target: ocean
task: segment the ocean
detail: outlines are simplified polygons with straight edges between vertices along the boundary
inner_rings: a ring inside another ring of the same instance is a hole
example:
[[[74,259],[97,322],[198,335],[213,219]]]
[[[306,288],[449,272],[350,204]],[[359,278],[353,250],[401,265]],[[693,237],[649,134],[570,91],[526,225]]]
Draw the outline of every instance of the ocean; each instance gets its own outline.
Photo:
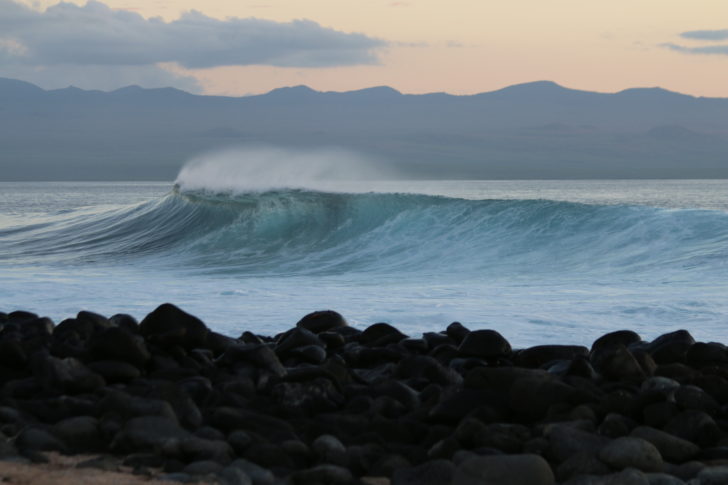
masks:
[[[441,330],[455,320],[472,329],[497,329],[516,347],[549,343],[588,344],[607,331],[630,328],[647,338],[685,327],[699,340],[728,342],[728,180],[536,181],[444,181],[336,182],[305,188],[245,188],[185,178],[183,173],[175,183],[0,183],[0,311],[27,310],[61,321],[84,309],[108,315],[123,311],[140,319],[162,302],[171,302],[202,319],[214,330],[236,337],[246,330],[269,335],[288,329],[307,312],[324,309],[339,310],[357,328],[388,321],[410,335]]]

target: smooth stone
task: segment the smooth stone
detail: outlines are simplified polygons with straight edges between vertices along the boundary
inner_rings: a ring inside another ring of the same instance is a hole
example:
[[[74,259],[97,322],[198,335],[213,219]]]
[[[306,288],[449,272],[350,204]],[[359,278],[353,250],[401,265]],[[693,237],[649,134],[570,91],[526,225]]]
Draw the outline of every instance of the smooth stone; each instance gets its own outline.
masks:
[[[452,322],[446,329],[446,336],[457,344],[459,345],[471,331],[465,327],[459,322]]]
[[[596,457],[596,454],[592,452],[579,452],[569,457],[558,466],[556,470],[556,477],[561,481],[565,481],[573,477],[583,475],[606,475],[611,473],[612,469]]]
[[[690,385],[683,385],[676,390],[674,396],[676,404],[683,409],[690,409],[702,411],[712,415],[716,413],[720,408],[720,404],[711,396],[702,389],[696,386]]]
[[[645,475],[648,481],[649,485],[685,485],[684,481],[674,476],[664,473],[647,473]]]
[[[223,466],[216,462],[207,460],[197,461],[191,463],[183,468],[182,472],[191,475],[196,475],[201,476],[215,474],[223,470]]]
[[[643,439],[651,443],[657,448],[664,459],[674,463],[682,463],[689,460],[700,452],[700,448],[692,442],[685,440],[664,431],[645,426],[640,426],[631,431],[631,436]]]
[[[644,380],[647,376],[641,365],[635,357],[625,346],[620,344],[615,347],[603,351],[596,357],[592,360],[595,369],[607,379],[614,381],[635,381],[640,382]]]
[[[351,472],[347,468],[329,464],[323,464],[308,469],[295,472],[288,478],[295,484],[300,484],[304,485],[313,484],[346,484],[352,481],[353,477]]]
[[[620,414],[616,413],[609,413],[604,418],[598,429],[599,434],[611,438],[615,438],[628,435],[635,425],[635,421]]]
[[[612,348],[621,345],[627,347],[633,344],[641,341],[641,337],[633,331],[629,330],[620,330],[605,334],[594,341],[590,350],[590,354],[598,353],[606,349]]]
[[[200,348],[205,346],[208,330],[205,324],[195,316],[187,313],[170,303],[166,303],[161,305],[143,319],[139,327],[140,333],[147,339],[164,347],[179,346],[186,349]]]
[[[686,410],[673,417],[664,427],[664,431],[697,444],[702,447],[712,446],[721,438],[721,430],[711,416],[701,411],[691,410]]]
[[[455,472],[455,466],[451,461],[441,459],[423,463],[413,467],[407,467],[395,469],[390,480],[392,485],[437,485],[450,483]]]
[[[711,467],[707,467],[700,471],[697,476],[698,481],[696,485],[724,485],[728,484],[728,466],[724,465],[723,466]],[[692,479],[688,484],[693,485],[694,481]]]
[[[516,353],[515,360],[516,365],[527,367],[535,368],[556,360],[565,360],[570,361],[578,357],[587,357],[590,351],[584,346],[564,345],[540,345],[521,350]]]
[[[341,442],[339,439],[331,435],[321,435],[314,440],[311,445],[311,448],[314,453],[321,462],[342,466],[346,466],[348,460],[345,446]]]
[[[94,451],[100,449],[102,444],[98,426],[98,421],[95,417],[87,416],[79,416],[65,419],[55,424],[52,429],[54,433],[73,451]]]
[[[663,460],[657,448],[651,443],[643,439],[634,437],[622,437],[614,440],[607,444],[600,450],[598,455],[600,460],[615,469],[635,468],[647,472],[661,471],[663,466]]]
[[[229,463],[233,455],[233,450],[230,444],[223,440],[215,440],[196,437],[191,437],[180,440],[179,450],[183,458],[188,461],[214,461],[220,463]]]
[[[524,454],[522,455],[496,455],[473,458],[464,461],[457,467],[451,485],[553,485],[555,481],[553,473],[548,463],[541,457],[537,455]]]
[[[374,347],[380,347],[392,343],[396,343],[407,338],[408,337],[391,325],[386,323],[376,323],[366,328],[359,336],[359,341],[364,345]]]
[[[678,330],[660,336],[648,344],[647,349],[657,364],[665,364],[677,362],[684,363],[686,360],[686,355],[689,349],[695,344],[695,340],[687,330]]]
[[[76,358],[69,357],[62,359],[57,358],[44,353],[38,353],[33,356],[31,363],[36,380],[47,390],[71,394],[90,392],[105,385],[104,379],[99,375],[93,372]]]
[[[524,378],[516,381],[512,386],[509,393],[509,404],[517,417],[527,422],[535,422],[545,418],[551,406],[562,403],[569,403],[576,394],[576,389],[558,380],[531,378]]]
[[[323,347],[323,342],[312,332],[303,328],[294,328],[284,333],[275,348],[275,352],[280,355],[283,355],[296,348],[313,345],[314,346]]]
[[[275,481],[275,476],[271,471],[245,459],[239,458],[232,462],[230,466],[231,467],[237,468],[246,474],[250,479],[254,485],[272,485]]]
[[[220,481],[221,485],[253,485],[251,478],[240,469],[236,467],[228,466],[218,473],[218,478]]]
[[[88,346],[89,353],[97,360],[126,362],[138,368],[143,368],[150,359],[151,355],[143,338],[120,327],[111,327],[93,335],[90,340]]]
[[[575,454],[582,452],[586,452],[596,454],[611,441],[605,437],[570,426],[564,425],[555,425],[546,429],[545,434],[548,439],[550,446],[550,453],[559,463],[563,462]]]
[[[188,432],[179,426],[177,422],[165,417],[146,416],[129,419],[123,429],[114,439],[110,446],[112,450],[126,451],[135,452],[147,450],[152,450],[161,446],[168,440],[173,439],[183,439],[189,436]]]
[[[88,363],[88,368],[92,371],[102,376],[107,383],[126,383],[141,376],[141,373],[139,369],[133,365],[125,362],[105,360]]]
[[[686,354],[686,361],[688,365],[696,368],[712,365],[718,365],[728,363],[728,348],[724,345],[720,343],[714,342],[705,343],[701,342],[697,342],[689,348]]]
[[[644,392],[656,392],[662,394],[667,398],[674,396],[675,391],[680,387],[680,383],[676,380],[661,376],[653,376],[642,382],[640,389]]]
[[[318,311],[307,314],[296,323],[296,327],[302,328],[315,333],[325,332],[333,329],[347,326],[347,323],[343,316],[337,312],[330,310],[326,310],[322,311]]]
[[[620,472],[601,476],[590,475],[576,476],[561,485],[650,485],[646,474],[636,469],[627,469]]]
[[[23,430],[18,436],[15,443],[18,449],[22,451],[56,451],[64,453],[68,451],[67,445],[49,432],[43,429],[34,427],[30,427]]]
[[[468,333],[458,347],[458,352],[463,355],[479,357],[486,359],[491,359],[499,357],[509,356],[513,352],[510,344],[498,331],[487,329],[475,330]]]

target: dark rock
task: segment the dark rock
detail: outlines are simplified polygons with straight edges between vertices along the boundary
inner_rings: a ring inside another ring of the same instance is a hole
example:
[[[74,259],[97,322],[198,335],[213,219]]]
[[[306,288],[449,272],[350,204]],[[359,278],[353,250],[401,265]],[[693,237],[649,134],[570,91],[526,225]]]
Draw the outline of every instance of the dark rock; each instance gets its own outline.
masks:
[[[171,473],[167,473],[160,475],[156,477],[158,480],[175,482],[182,483],[194,483],[198,481],[197,478],[185,473],[181,472],[175,472]]]
[[[713,365],[718,365],[728,363],[728,349],[724,344],[713,342],[708,343],[698,342],[689,348],[686,354],[686,361],[688,365],[697,368]]]
[[[550,379],[524,378],[516,381],[511,388],[509,394],[509,400],[511,408],[520,419],[529,422],[535,422],[545,417],[551,406],[561,403],[569,403],[577,393],[574,388],[562,382]]]
[[[674,362],[685,363],[686,357],[688,351],[695,341],[688,331],[684,330],[677,330],[677,331],[661,335],[649,344],[647,348],[656,363],[661,364],[676,363]]]
[[[437,485],[450,483],[455,472],[455,465],[451,462],[447,460],[435,460],[420,464],[414,467],[396,469],[392,475],[391,485]]]
[[[53,427],[54,434],[60,438],[73,451],[77,452],[100,451],[102,444],[101,438],[98,427],[98,420],[90,416],[79,416],[65,419],[56,423]]]
[[[270,485],[274,483],[275,478],[272,472],[256,464],[244,459],[236,459],[230,466],[238,469],[245,473],[250,479],[254,485]]]
[[[323,332],[333,329],[347,326],[347,323],[340,313],[330,310],[323,311],[319,311],[307,314],[300,320],[296,323],[296,327],[304,329],[317,334]]]
[[[339,439],[331,435],[321,435],[312,442],[311,449],[320,462],[343,466],[347,466],[348,460],[346,449]]]
[[[82,461],[76,464],[75,467],[81,469],[87,468],[100,470],[104,471],[115,472],[119,471],[119,462],[116,458],[108,456],[99,456],[97,457]]]
[[[685,482],[674,476],[664,473],[648,473],[644,475],[647,479],[649,485],[685,485]]]
[[[649,404],[644,407],[642,412],[643,416],[643,421],[646,425],[657,428],[663,428],[672,418],[678,414],[679,410],[675,403],[667,401],[660,401]]]
[[[719,403],[715,399],[698,387],[689,385],[683,385],[675,391],[674,395],[676,404],[683,409],[690,409],[703,411],[709,414],[713,414],[717,412],[720,407]]]
[[[242,455],[247,447],[253,442],[253,437],[248,433],[244,431],[239,430],[235,430],[228,435],[227,441],[233,449],[238,455]]]
[[[662,394],[666,399],[672,399],[676,390],[680,387],[680,383],[676,380],[661,376],[654,376],[645,380],[641,385],[641,390],[644,392],[650,392]]]
[[[470,330],[465,327],[459,322],[454,322],[447,326],[446,333],[447,337],[448,337],[458,345],[462,344],[461,343],[470,332]]]
[[[319,338],[325,345],[327,349],[333,350],[338,349],[344,346],[345,342],[344,338],[341,334],[327,331],[317,334]]]
[[[620,472],[601,476],[589,475],[577,476],[567,481],[562,485],[650,485],[646,474],[633,468],[629,468]]]
[[[113,327],[114,326],[119,327],[132,333],[138,333],[139,329],[139,325],[137,321],[133,316],[126,314],[116,314],[109,318],[109,321]]]
[[[404,358],[397,364],[392,377],[399,379],[408,379],[412,380],[414,385],[418,383],[434,383],[443,386],[450,386],[462,383],[462,377],[456,372],[443,366],[435,359],[429,356],[419,355]]]
[[[123,429],[114,439],[110,446],[112,450],[122,452],[135,452],[155,449],[163,445],[167,440],[174,439],[182,440],[190,435],[174,421],[168,418],[162,417],[145,416],[131,419],[126,424]]]
[[[208,330],[202,321],[171,304],[165,303],[157,308],[143,319],[140,325],[140,333],[148,340],[166,348],[177,346],[187,349],[205,347]]]
[[[33,354],[31,365],[36,379],[46,390],[69,394],[82,393],[92,391],[105,385],[103,378],[90,370],[77,359],[73,358],[58,359],[43,352]]]
[[[314,346],[323,347],[323,342],[312,332],[303,328],[293,328],[283,334],[275,348],[276,353],[282,356],[293,349],[300,347],[313,345]]]
[[[133,365],[126,362],[104,360],[89,363],[88,368],[92,371],[102,376],[107,383],[111,384],[120,382],[125,383],[137,378],[141,375],[139,369]]]
[[[721,432],[718,426],[711,416],[701,411],[688,410],[680,413],[671,419],[664,428],[665,431],[676,436],[692,442],[702,447],[712,446],[721,438]]]
[[[452,480],[452,485],[478,485],[482,484],[495,485],[551,485],[555,482],[553,473],[547,462],[539,455],[497,455],[473,458],[464,461],[457,467]]]
[[[590,351],[584,346],[558,345],[540,345],[521,350],[516,353],[515,360],[515,364],[520,366],[533,368],[538,367],[555,360],[566,360],[570,361],[578,357],[587,357]]]
[[[326,350],[322,346],[314,345],[307,345],[309,346],[298,347],[289,351],[288,355],[299,359],[300,361],[312,364],[320,364],[324,362],[327,356]]]
[[[208,475],[216,474],[223,470],[223,466],[216,462],[208,460],[204,460],[202,461],[196,461],[191,463],[183,468],[182,472],[191,475],[203,476]]]
[[[728,481],[728,466],[707,467],[705,468],[698,473],[697,478],[699,485],[725,485]]]
[[[230,364],[243,361],[251,364],[277,377],[281,377],[285,376],[287,372],[274,351],[267,344],[236,344],[227,348],[221,358],[225,363]]]
[[[583,452],[594,454],[598,453],[610,440],[604,437],[564,424],[551,425],[545,429],[544,433],[549,442],[550,446],[549,455],[559,463],[578,453]]]
[[[274,385],[271,391],[271,395],[278,404],[290,414],[297,414],[304,413],[313,414],[333,411],[339,408],[343,404],[345,400],[331,380],[324,378],[318,378],[311,381],[303,382],[285,382]]]
[[[339,466],[327,464],[322,464],[306,470],[302,470],[294,473],[289,477],[294,484],[300,484],[304,485],[313,484],[345,484],[350,482],[353,477],[351,473],[348,469]]]
[[[567,458],[556,470],[556,476],[559,481],[562,482],[574,477],[582,475],[605,475],[611,473],[611,468],[598,459],[595,453],[585,452],[579,452]]]
[[[375,323],[364,330],[359,336],[360,342],[364,345],[374,347],[380,347],[392,343],[396,343],[408,337],[403,334],[396,328],[386,323]]]
[[[613,381],[636,381],[641,382],[647,376],[642,367],[632,353],[623,345],[621,344],[602,350],[598,353],[592,352],[592,362],[596,370],[606,378]]]
[[[618,330],[620,331],[611,332],[604,335],[593,342],[590,352],[593,354],[622,345],[626,347],[641,341],[641,337],[636,333],[630,330]]]
[[[256,442],[247,448],[243,457],[265,468],[277,468],[290,469],[294,468],[294,462],[286,453],[282,447],[276,444],[261,442]]]
[[[249,476],[239,469],[239,468],[228,466],[218,473],[218,480],[220,481],[220,485],[252,485],[253,483]]]
[[[627,468],[635,468],[647,472],[662,471],[663,461],[659,451],[654,445],[643,439],[629,436],[617,438],[604,446],[599,452],[599,459],[613,468],[619,470]]]
[[[18,436],[16,440],[16,445],[20,451],[56,451],[65,453],[69,450],[66,445],[51,433],[43,429],[35,427],[30,427],[23,430]]]
[[[76,317],[77,320],[90,322],[94,327],[98,329],[110,327],[112,325],[108,318],[100,314],[88,311],[80,311]]]
[[[631,419],[616,413],[608,413],[605,417],[600,425],[598,430],[601,435],[611,438],[615,438],[628,435],[636,423]]]
[[[266,437],[274,442],[278,442],[293,439],[298,439],[292,426],[287,422],[272,416],[232,407],[218,407],[211,411],[210,418],[211,424],[221,430],[244,430]]]
[[[487,330],[477,330],[469,332],[459,345],[458,352],[464,355],[479,357],[486,359],[491,359],[509,356],[512,350],[510,344],[501,334],[494,330],[485,329]]]
[[[223,440],[206,439],[197,437],[189,437],[180,440],[179,445],[180,456],[186,461],[190,461],[211,460],[220,463],[229,463],[233,455],[233,450],[230,444]]]
[[[0,340],[0,364],[7,366],[14,369],[21,369],[25,368],[28,362],[28,358],[25,351],[20,342],[13,340],[6,339],[4,340]]]
[[[37,314],[30,312],[19,310],[10,313],[6,315],[5,321],[8,323],[16,323],[21,324],[29,321],[36,320],[39,318]]]
[[[161,468],[164,464],[164,459],[163,457],[153,453],[136,453],[128,455],[123,461],[122,464],[129,467],[136,468]]]
[[[95,334],[90,338],[88,349],[92,357],[97,360],[110,361],[119,361],[128,363],[138,368],[143,368],[150,359],[150,354],[143,339],[139,336],[120,327],[111,327]]]

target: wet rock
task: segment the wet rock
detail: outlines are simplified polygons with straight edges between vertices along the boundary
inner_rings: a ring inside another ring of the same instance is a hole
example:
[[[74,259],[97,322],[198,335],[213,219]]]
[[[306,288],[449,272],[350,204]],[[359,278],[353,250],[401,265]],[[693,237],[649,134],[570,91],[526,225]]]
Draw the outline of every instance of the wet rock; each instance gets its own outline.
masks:
[[[347,326],[347,323],[341,314],[331,310],[326,310],[324,311],[319,311],[307,314],[300,320],[296,323],[296,327],[305,329],[316,334],[338,328]]]
[[[310,484],[345,484],[350,482],[353,477],[351,473],[348,469],[339,466],[328,464],[324,464],[296,472],[291,475],[291,481],[295,484],[307,485]]]
[[[126,383],[139,377],[140,377],[141,373],[139,369],[133,365],[126,362],[112,361],[104,360],[106,361],[98,361],[89,363],[87,368],[103,377],[106,382],[110,384],[119,383]]]
[[[723,344],[715,342],[705,343],[701,342],[697,342],[689,348],[686,354],[686,361],[688,365],[696,368],[700,368],[705,366],[718,365],[728,363],[728,348]]]
[[[56,451],[66,453],[69,447],[50,432],[40,428],[34,427],[30,427],[22,431],[18,436],[15,443],[18,449],[22,451]]]
[[[517,351],[515,358],[515,364],[521,366],[535,368],[556,360],[565,360],[570,361],[578,357],[587,357],[590,351],[584,346],[558,345],[540,345]]]
[[[709,414],[714,414],[719,410],[720,406],[718,402],[711,396],[698,387],[690,385],[683,385],[676,390],[674,394],[675,401],[678,406],[683,409],[689,409],[703,411]]]
[[[553,472],[546,461],[541,456],[524,454],[526,455],[496,455],[467,459],[457,467],[452,480],[452,485],[478,485],[486,483],[490,485],[551,485],[555,483]]]
[[[461,343],[470,332],[470,330],[465,327],[459,322],[452,322],[446,329],[446,333],[447,337],[453,341],[458,345]]]
[[[239,469],[248,476],[254,485],[272,485],[275,481],[275,477],[272,472],[256,464],[244,459],[237,459],[229,466]]]
[[[96,360],[125,362],[139,368],[143,368],[150,359],[151,355],[144,341],[140,336],[130,332],[120,327],[111,327],[93,335],[89,342],[88,349],[91,356]]]
[[[386,323],[375,323],[364,330],[359,336],[359,341],[364,345],[374,347],[381,347],[391,343],[396,343],[408,337],[394,327]]]
[[[718,426],[711,416],[701,411],[687,410],[673,417],[664,427],[664,431],[703,447],[714,445],[720,439],[721,433]]]
[[[707,467],[700,471],[697,476],[698,484],[701,485],[725,485],[728,481],[728,466],[717,466],[715,467]],[[691,481],[689,485],[693,485],[693,481]]]
[[[551,406],[561,403],[568,403],[576,393],[575,389],[568,385],[559,381],[548,379],[524,378],[516,381],[511,388],[509,394],[509,398],[510,406],[519,418],[527,422],[535,422],[545,417]]]
[[[682,463],[697,455],[701,449],[693,443],[663,431],[645,426],[640,426],[631,431],[631,436],[640,438],[651,443],[657,448],[664,459],[674,463]]]
[[[204,323],[197,318],[185,312],[174,305],[166,303],[157,308],[143,319],[139,327],[140,333],[148,340],[166,348],[177,346],[187,349],[201,348],[205,346],[208,330]]]
[[[607,438],[564,424],[558,424],[547,428],[544,433],[548,440],[550,445],[550,450],[549,454],[559,463],[580,452],[585,452],[593,454],[597,453],[610,442]]]
[[[151,450],[161,447],[165,442],[171,439],[176,439],[180,440],[186,438],[189,434],[174,421],[168,418],[160,417],[145,416],[131,419],[126,424],[123,429],[114,439],[111,445],[111,449],[120,452],[133,452]]]
[[[346,449],[339,439],[331,435],[321,435],[314,440],[311,445],[311,449],[316,456],[318,460],[324,463],[328,463],[341,466],[346,466],[348,461],[346,451]]]
[[[632,437],[622,437],[614,440],[603,447],[599,453],[599,459],[613,468],[618,470],[628,468],[635,468],[646,472],[661,471],[663,462],[662,457],[656,447],[649,442],[640,438]]]
[[[621,344],[601,351],[597,354],[592,353],[592,362],[596,370],[607,379],[614,381],[621,381],[621,380],[642,382],[647,376],[641,365],[634,356],[625,346]]]
[[[218,473],[218,478],[220,482],[220,485],[252,485],[253,483],[251,479],[240,469],[235,467],[230,466],[225,468]]]
[[[223,466],[216,462],[207,460],[202,461],[196,461],[191,463],[183,468],[182,472],[191,475],[203,476],[208,475],[216,474],[222,471]]]
[[[649,344],[647,348],[656,363],[661,364],[676,363],[674,362],[684,363],[686,360],[686,354],[695,342],[695,341],[688,331],[684,330],[677,330],[677,331],[661,335]]]
[[[391,481],[391,485],[436,485],[450,483],[455,472],[455,465],[451,462],[447,460],[435,460],[426,462],[414,467],[400,468],[396,469],[392,475]]]
[[[98,427],[98,421],[95,417],[87,416],[79,416],[65,419],[56,423],[53,427],[53,433],[57,436],[73,451],[78,452],[99,451],[102,447],[102,442]]]
[[[512,350],[510,344],[501,334],[494,330],[484,329],[486,330],[475,330],[468,333],[458,347],[458,352],[463,355],[478,357],[486,359],[491,359],[509,356]]]
[[[31,366],[37,381],[48,391],[71,394],[88,392],[99,388],[105,385],[103,378],[89,369],[77,359],[69,357],[62,359],[51,356],[46,353],[41,352],[33,355]]]

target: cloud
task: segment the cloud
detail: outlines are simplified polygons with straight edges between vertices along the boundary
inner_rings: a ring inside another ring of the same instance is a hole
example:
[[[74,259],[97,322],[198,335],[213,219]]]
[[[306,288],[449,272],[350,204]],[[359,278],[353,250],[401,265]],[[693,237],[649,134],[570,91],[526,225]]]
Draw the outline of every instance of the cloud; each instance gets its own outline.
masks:
[[[686,54],[719,55],[728,55],[728,45],[716,45],[692,47],[689,47],[672,43],[665,43],[660,45],[668,49]]]
[[[62,2],[41,12],[9,0],[0,0],[0,62],[31,66],[153,66],[159,63],[176,63],[188,69],[196,69],[238,65],[268,65],[282,67],[326,67],[377,63],[376,50],[387,45],[384,41],[358,33],[347,33],[324,27],[310,20],[299,20],[283,23],[255,18],[232,18],[217,20],[196,11],[185,12],[178,20],[166,22],[159,18],[146,19],[133,11],[112,9],[101,3],[90,0],[84,7]]]
[[[712,41],[719,41],[728,40],[728,29],[724,29],[722,30],[702,30],[688,31],[680,34],[681,38],[690,39]]]

